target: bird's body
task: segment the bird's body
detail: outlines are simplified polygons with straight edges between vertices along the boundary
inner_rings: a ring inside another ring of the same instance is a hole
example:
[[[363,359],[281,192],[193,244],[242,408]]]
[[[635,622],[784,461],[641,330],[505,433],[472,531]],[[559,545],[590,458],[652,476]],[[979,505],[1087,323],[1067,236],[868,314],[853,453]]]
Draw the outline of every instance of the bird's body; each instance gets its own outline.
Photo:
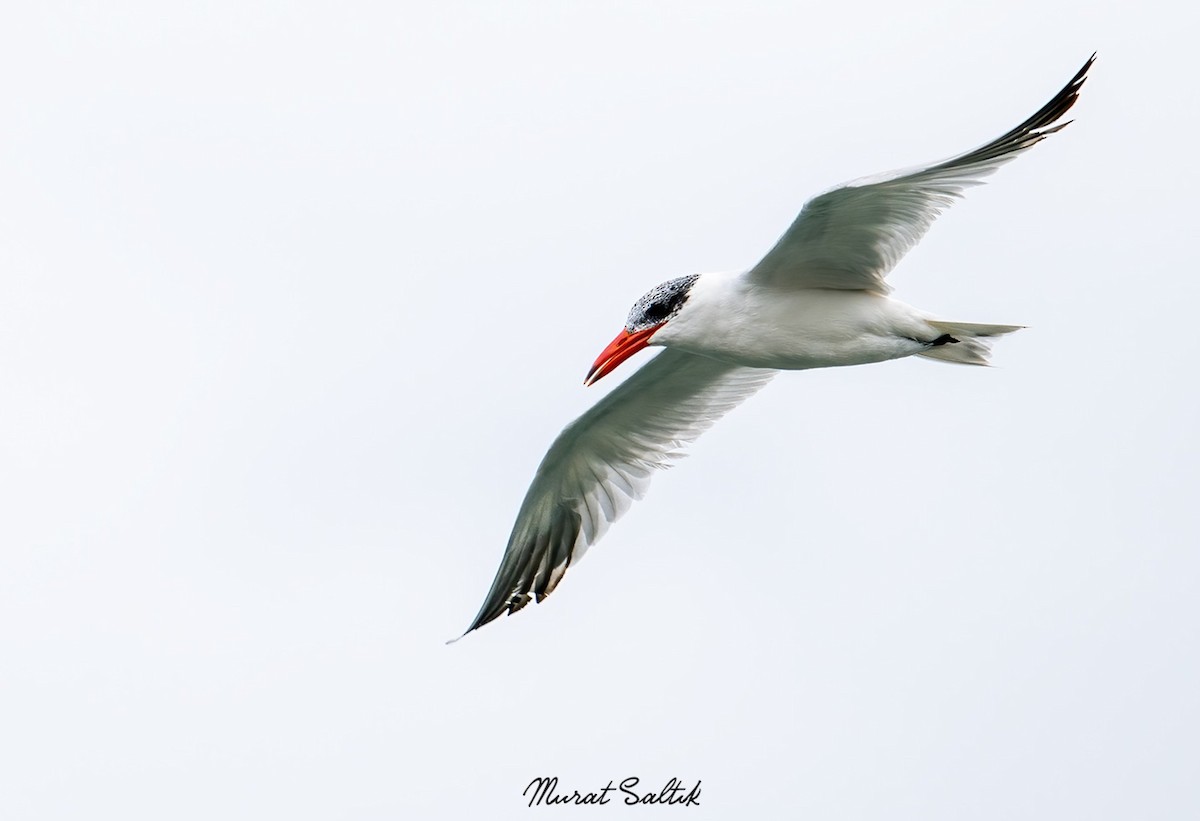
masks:
[[[670,464],[683,448],[732,408],[765,385],[777,371],[864,364],[913,356],[974,365],[988,364],[989,338],[1017,331],[1020,326],[943,321],[891,297],[885,277],[900,258],[919,241],[939,213],[997,169],[1067,124],[1057,122],[1076,100],[1094,55],[1061,91],[1027,121],[983,146],[942,162],[849,182],[811,199],[779,241],[754,267],[744,272],[692,275],[662,282],[635,303],[622,330],[597,359],[585,381],[591,385],[648,345],[667,348],[562,431],[543,459],[519,512],[501,563],[483,606],[467,632],[550,594],[566,572],[647,487],[654,471]]]
[[[914,355],[926,350],[942,335],[919,310],[879,292],[858,290],[811,289],[767,289],[755,287],[744,274],[713,273],[701,275],[693,286],[687,308],[655,334],[652,342],[742,366],[787,370],[865,364]]]

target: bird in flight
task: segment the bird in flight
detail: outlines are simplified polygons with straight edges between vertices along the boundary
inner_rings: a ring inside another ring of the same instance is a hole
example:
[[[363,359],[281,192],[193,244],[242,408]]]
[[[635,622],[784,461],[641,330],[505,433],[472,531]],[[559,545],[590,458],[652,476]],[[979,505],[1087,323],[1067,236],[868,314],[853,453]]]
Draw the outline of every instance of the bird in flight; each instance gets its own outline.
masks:
[[[520,508],[497,573],[479,613],[463,635],[551,594],[567,571],[646,490],[654,472],[681,456],[681,448],[769,381],[777,371],[862,364],[914,356],[955,363],[986,365],[990,338],[1017,331],[1022,326],[942,321],[888,296],[887,274],[928,230],[937,216],[985,177],[1069,123],[1059,121],[1076,102],[1094,55],[1042,109],[999,138],[948,160],[848,182],[810,199],[774,247],[749,271],[683,276],[658,285],[635,302],[620,333],[600,354],[584,379],[591,386],[644,347],[666,348],[561,432],[543,459]]]

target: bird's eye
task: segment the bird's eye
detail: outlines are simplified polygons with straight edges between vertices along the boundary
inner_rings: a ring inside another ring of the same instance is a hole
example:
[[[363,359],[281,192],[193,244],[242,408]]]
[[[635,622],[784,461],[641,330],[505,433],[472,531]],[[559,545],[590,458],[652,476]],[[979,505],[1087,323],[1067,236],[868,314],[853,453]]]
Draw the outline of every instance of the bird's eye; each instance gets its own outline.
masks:
[[[667,307],[662,303],[655,302],[647,306],[645,310],[645,316],[652,321],[657,321],[666,317],[667,313]]]

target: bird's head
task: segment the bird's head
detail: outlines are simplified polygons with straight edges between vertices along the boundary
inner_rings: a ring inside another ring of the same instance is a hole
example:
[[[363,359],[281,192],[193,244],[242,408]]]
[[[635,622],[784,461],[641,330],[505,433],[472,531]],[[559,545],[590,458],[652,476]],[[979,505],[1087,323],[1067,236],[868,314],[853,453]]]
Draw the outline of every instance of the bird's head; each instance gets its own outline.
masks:
[[[689,293],[700,275],[690,275],[669,280],[657,286],[640,298],[631,309],[623,329],[611,343],[602,351],[585,378],[585,385],[590,385],[609,373],[635,353],[651,344],[651,337],[679,313],[688,299]]]

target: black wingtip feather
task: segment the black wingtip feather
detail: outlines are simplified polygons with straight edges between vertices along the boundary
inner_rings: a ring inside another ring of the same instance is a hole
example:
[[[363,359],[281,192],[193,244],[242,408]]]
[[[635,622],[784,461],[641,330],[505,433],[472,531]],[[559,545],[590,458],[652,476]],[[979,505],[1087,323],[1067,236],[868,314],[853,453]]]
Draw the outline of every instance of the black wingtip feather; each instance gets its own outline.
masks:
[[[1093,53],[1066,85],[1037,112],[1009,134],[1014,136],[1023,132],[1032,132],[1048,128],[1074,106],[1079,97],[1079,92],[1087,78],[1087,74],[1096,59],[1096,53]],[[1057,128],[1063,127],[1070,123],[1064,123]],[[1046,130],[1044,133],[1053,133]]]
[[[996,159],[1028,148],[1050,135],[1066,127],[1072,121],[1056,124],[1074,105],[1078,99],[1080,90],[1087,78],[1087,73],[1097,58],[1094,52],[1066,85],[1035,113],[1019,125],[995,140],[945,164],[963,165]]]
[[[539,603],[551,593],[563,574],[554,580],[554,571],[558,563],[570,564],[570,549],[579,527],[578,513],[568,517],[574,528],[559,522],[546,537],[537,540],[532,546],[532,555],[539,558],[534,572],[507,583],[510,572],[502,565],[483,608],[463,634],[463,636],[505,615],[512,615],[527,606],[530,602]],[[513,586],[505,592],[506,587],[513,582]]]

